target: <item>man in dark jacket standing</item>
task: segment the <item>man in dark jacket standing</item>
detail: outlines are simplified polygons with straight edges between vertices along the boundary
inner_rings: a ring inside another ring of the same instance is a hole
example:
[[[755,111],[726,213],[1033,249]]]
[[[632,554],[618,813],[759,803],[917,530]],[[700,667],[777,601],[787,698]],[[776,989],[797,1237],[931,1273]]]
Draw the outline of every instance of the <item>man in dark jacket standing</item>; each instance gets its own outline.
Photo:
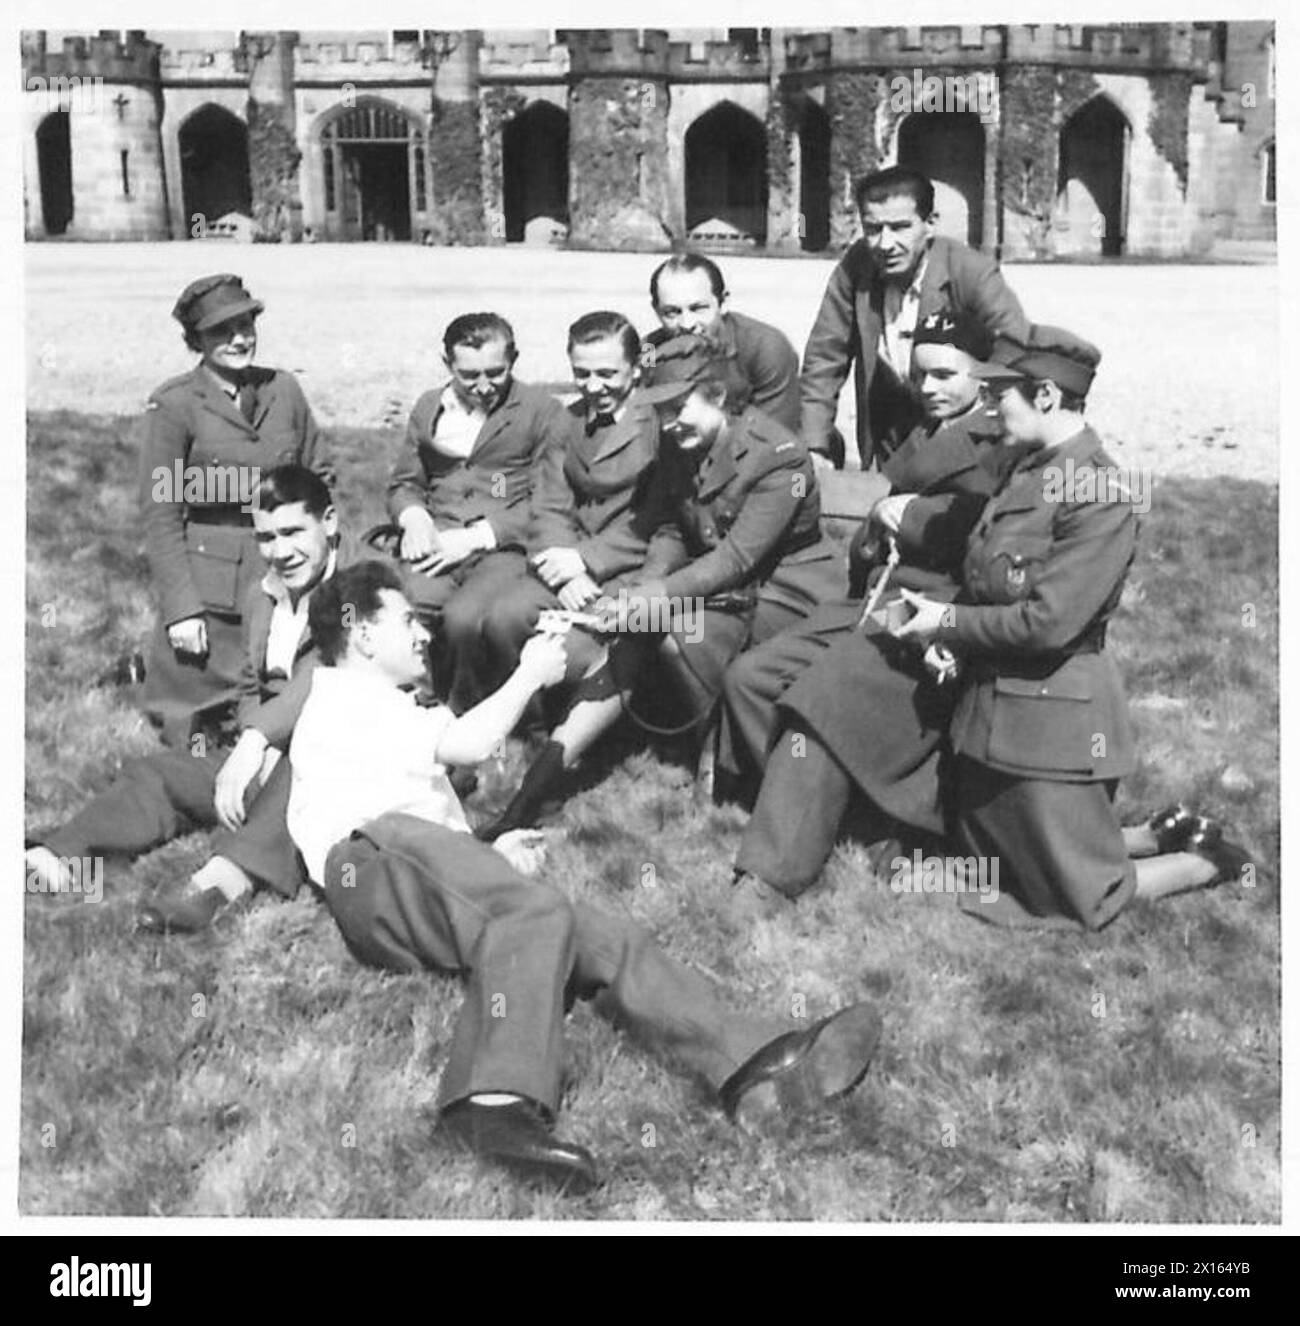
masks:
[[[801,378],[802,436],[810,450],[843,464],[834,427],[838,396],[852,366],[855,384],[857,445],[863,468],[879,467],[922,419],[921,403],[909,384],[912,339],[919,322],[936,313],[967,314],[993,335],[1027,336],[1029,322],[993,260],[951,239],[935,237],[934,186],[925,175],[895,166],[864,177],[856,189],[864,236],[853,244],[833,272],[806,347]]]

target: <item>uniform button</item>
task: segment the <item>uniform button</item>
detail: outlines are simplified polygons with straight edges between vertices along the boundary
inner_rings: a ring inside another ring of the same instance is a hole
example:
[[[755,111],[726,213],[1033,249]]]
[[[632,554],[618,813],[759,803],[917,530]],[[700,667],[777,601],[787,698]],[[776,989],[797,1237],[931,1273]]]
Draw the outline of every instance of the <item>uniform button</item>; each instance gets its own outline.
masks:
[[[1046,696],[1049,692],[1049,688],[1045,685],[1040,688],[1039,694],[1042,696]]]

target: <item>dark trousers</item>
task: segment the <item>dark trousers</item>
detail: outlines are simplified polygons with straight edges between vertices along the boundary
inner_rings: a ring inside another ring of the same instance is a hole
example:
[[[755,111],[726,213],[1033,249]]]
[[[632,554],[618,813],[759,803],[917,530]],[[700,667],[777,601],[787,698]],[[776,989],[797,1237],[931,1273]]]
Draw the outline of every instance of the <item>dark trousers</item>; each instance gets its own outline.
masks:
[[[758,797],[742,838],[735,868],[752,873],[790,897],[796,897],[816,881],[832,851],[853,794],[854,785],[846,770],[813,734],[788,729],[779,734],[769,754]]]
[[[200,757],[166,751],[128,761],[113,784],[42,841],[56,856],[77,858],[108,853],[139,854],[184,834],[217,825],[214,804],[216,778],[226,751]],[[305,878],[285,822],[291,779],[289,761],[282,757],[263,788],[254,783],[245,798],[246,820],[236,833],[220,827],[212,839],[212,853],[230,859],[256,881],[292,898]]]
[[[432,577],[408,570],[406,578],[408,596],[435,639],[435,668],[439,691],[446,696],[452,709],[462,713],[497,688],[510,671],[502,672],[487,647],[485,631],[492,607],[506,590],[526,575],[527,562],[523,552],[509,549],[490,551],[472,558],[445,574]]]
[[[718,765],[738,779],[753,780],[763,771],[778,724],[777,703],[784,690],[831,647],[854,629],[861,613],[861,603],[831,603],[818,608],[809,617],[779,631],[739,655],[727,670],[723,681],[724,709]]]
[[[717,1088],[762,1044],[792,1028],[727,1009],[708,980],[669,958],[639,925],[569,900],[556,889],[518,875],[499,853],[470,836],[403,814],[388,813],[334,846],[326,860],[325,897],[351,953],[367,965],[404,972],[424,970],[463,974],[467,989],[440,1087],[440,1107],[480,1092],[513,1092],[555,1111],[561,1095],[564,1014],[573,997],[591,999],[597,1012]]]

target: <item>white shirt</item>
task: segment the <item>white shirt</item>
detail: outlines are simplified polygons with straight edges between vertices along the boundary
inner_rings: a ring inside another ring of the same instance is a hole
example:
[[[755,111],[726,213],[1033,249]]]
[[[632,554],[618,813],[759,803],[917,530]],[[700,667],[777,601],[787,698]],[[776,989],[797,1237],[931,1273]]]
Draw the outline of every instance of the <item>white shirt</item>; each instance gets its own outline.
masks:
[[[467,407],[452,384],[443,390],[440,403],[441,407],[432,436],[432,446],[442,455],[459,459],[468,458],[488,415],[485,410]]]
[[[301,595],[296,606],[291,605],[289,591],[275,571],[269,571],[261,582],[262,589],[273,601],[266,645],[265,668],[268,673],[278,673],[287,678],[292,675],[298,648],[306,631],[310,592]],[[336,551],[331,549],[321,581],[331,578],[336,568]]]
[[[879,344],[879,358],[887,364],[901,381],[908,382],[910,371],[913,338],[918,320],[921,288],[929,256],[928,249],[920,260],[909,284],[905,288],[886,281],[884,286],[882,310],[882,326]]]
[[[323,886],[327,853],[355,829],[388,812],[403,812],[462,833],[471,830],[444,768],[435,759],[436,746],[454,717],[447,707],[421,708],[410,693],[399,690],[382,679],[351,668],[320,667],[313,672],[310,692],[295,727],[289,751],[292,779],[287,819],[289,833],[302,854],[311,880]]]

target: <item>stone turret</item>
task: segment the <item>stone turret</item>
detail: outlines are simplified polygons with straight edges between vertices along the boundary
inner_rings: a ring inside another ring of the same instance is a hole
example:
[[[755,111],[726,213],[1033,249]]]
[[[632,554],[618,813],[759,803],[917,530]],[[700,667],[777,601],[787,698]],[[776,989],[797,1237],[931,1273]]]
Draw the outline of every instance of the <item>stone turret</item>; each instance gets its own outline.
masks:
[[[159,75],[159,44],[146,39],[141,31],[128,31],[123,39],[116,31],[65,39],[60,50],[50,50],[41,33],[24,34],[22,45],[25,120],[24,167],[27,236],[35,238],[146,240],[169,238],[170,232],[160,133],[162,109]]]

